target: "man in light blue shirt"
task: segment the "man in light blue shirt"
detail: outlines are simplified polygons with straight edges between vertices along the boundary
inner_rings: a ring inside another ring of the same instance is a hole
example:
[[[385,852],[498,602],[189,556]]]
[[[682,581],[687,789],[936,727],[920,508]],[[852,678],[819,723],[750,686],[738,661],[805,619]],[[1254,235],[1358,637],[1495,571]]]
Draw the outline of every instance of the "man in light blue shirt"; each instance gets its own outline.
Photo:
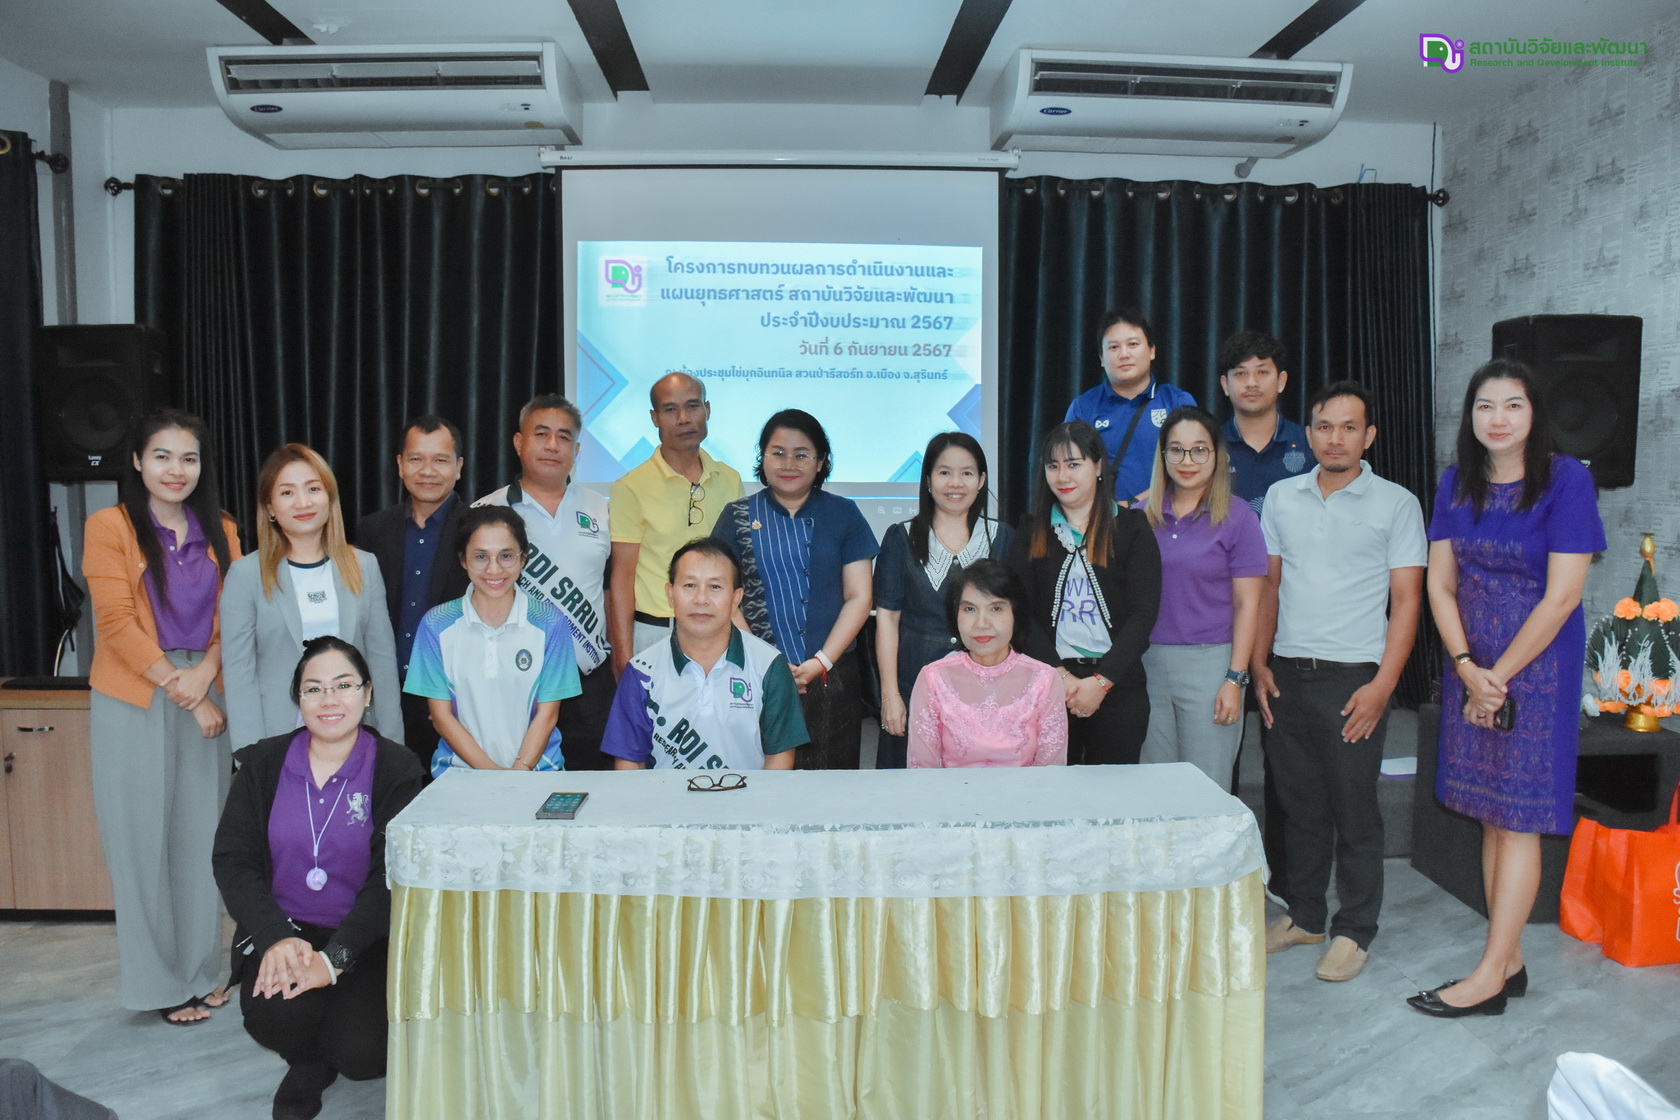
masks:
[[[1082,420],[1092,425],[1102,436],[1115,476],[1115,496],[1122,506],[1140,505],[1147,497],[1160,428],[1166,416],[1176,408],[1198,403],[1190,393],[1173,385],[1157,381],[1151,370],[1156,353],[1149,321],[1138,310],[1129,308],[1105,313],[1100,328],[1100,351],[1105,380],[1072,400],[1063,421]]]

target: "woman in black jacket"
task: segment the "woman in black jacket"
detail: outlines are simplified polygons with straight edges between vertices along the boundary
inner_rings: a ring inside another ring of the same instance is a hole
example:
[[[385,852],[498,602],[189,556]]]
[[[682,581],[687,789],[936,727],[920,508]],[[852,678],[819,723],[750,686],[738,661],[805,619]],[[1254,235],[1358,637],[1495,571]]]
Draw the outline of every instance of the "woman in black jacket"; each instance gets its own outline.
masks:
[[[1069,716],[1069,764],[1136,763],[1148,728],[1149,704],[1141,659],[1158,612],[1161,580],[1160,554],[1151,529],[1142,511],[1115,508],[1104,445],[1096,430],[1081,420],[1058,425],[1043,440],[1032,512],[1021,521],[1007,560],[1026,585],[1030,610],[1025,625],[1017,623],[1017,646],[1027,655],[1061,669]]]
[[[332,635],[307,641],[291,682],[291,699],[301,707],[302,728],[263,740],[237,753],[240,765],[216,832],[212,867],[226,907],[238,924],[235,947],[247,955],[240,1000],[246,1029],[259,1044],[283,1056],[290,1067],[273,1100],[275,1120],[314,1117],[322,1107],[321,1093],[341,1073],[355,1081],[384,1076],[386,1055],[386,954],[391,902],[384,871],[384,827],[421,789],[425,775],[410,751],[361,728],[370,698],[367,662],[354,646]]]

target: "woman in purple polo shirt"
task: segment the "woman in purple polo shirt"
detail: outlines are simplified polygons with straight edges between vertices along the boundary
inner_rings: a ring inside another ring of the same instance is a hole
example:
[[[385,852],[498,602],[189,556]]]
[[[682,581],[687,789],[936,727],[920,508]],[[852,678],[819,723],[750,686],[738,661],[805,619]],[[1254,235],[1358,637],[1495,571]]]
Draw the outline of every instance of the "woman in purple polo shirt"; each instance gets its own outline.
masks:
[[[1161,428],[1145,514],[1154,530],[1162,561],[1161,605],[1143,658],[1150,697],[1150,720],[1140,759],[1143,763],[1192,762],[1228,792],[1242,735],[1243,700],[1268,557],[1258,517],[1246,503],[1232,499],[1228,453],[1220,426],[1200,407],[1174,409]]]
[[[241,1008],[246,1029],[259,1044],[285,1057],[289,1068],[274,1098],[273,1117],[313,1117],[321,1110],[321,1094],[341,1073],[355,1081],[384,1076],[386,1056],[385,992],[390,900],[384,872],[385,825],[421,790],[425,773],[406,746],[376,736],[361,725],[371,698],[368,665],[358,648],[327,634],[307,641],[291,680],[290,695],[302,712],[302,728],[260,741],[238,752],[240,765],[217,830],[212,866],[228,911],[236,920],[235,948],[257,963],[243,969]]]

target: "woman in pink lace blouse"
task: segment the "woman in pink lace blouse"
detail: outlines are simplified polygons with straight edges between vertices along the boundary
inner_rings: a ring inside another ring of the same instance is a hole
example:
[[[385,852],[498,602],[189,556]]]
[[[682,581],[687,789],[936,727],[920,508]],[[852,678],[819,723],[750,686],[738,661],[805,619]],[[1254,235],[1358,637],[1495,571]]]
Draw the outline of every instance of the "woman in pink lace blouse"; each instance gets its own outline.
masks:
[[[983,558],[946,583],[947,622],[964,647],[923,668],[915,682],[908,717],[908,765],[912,767],[983,767],[1066,764],[1068,731],[1065,690],[1055,669],[1012,649],[1015,619],[1025,611],[1025,590],[1017,574],[998,561]]]

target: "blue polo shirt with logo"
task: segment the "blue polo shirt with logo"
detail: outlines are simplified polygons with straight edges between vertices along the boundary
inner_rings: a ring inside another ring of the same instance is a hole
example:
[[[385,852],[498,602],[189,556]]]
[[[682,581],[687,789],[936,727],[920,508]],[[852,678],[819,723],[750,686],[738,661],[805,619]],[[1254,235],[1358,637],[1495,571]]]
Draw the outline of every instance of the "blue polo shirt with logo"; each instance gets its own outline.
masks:
[[[619,682],[600,749],[605,753],[637,763],[652,762],[653,768],[744,770],[763,768],[764,757],[800,746],[810,741],[798,695],[786,658],[773,646],[734,627],[726,652],[708,673],[683,653],[676,635],[644,649],[630,661]]]
[[[1113,461],[1138,409],[1146,410],[1138,422],[1124,459],[1115,473],[1115,498],[1123,503],[1136,504],[1136,496],[1148,490],[1161,427],[1167,415],[1179,407],[1196,405],[1196,400],[1190,393],[1173,385],[1152,379],[1147,390],[1129,400],[1118,395],[1106,380],[1073,399],[1063,421],[1082,420],[1096,428],[1103,439],[1109,463]]]
[[[1224,432],[1228,449],[1232,492],[1251,506],[1257,514],[1262,513],[1267,490],[1276,482],[1311,471],[1317,464],[1303,427],[1280,415],[1272,440],[1261,451],[1255,451],[1240,437],[1234,417],[1226,423]]]

